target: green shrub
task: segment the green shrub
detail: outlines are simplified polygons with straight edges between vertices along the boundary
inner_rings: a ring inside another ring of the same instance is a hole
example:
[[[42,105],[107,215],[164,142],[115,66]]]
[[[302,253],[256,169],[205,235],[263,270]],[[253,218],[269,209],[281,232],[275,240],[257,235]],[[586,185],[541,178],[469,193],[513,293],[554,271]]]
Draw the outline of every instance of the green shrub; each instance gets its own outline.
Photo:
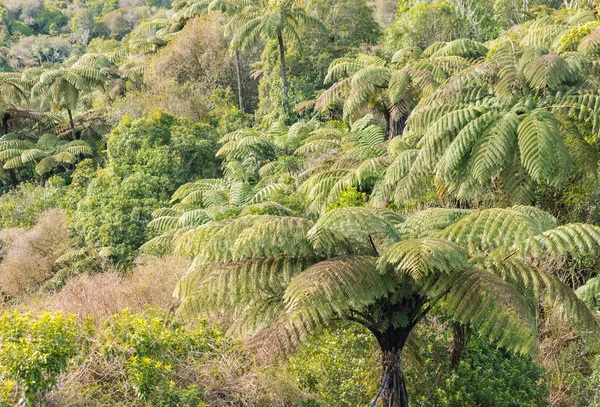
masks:
[[[0,229],[11,228],[30,228],[35,224],[37,216],[48,209],[59,207],[61,198],[65,189],[53,187],[45,187],[28,183],[22,183],[15,188],[0,196]]]
[[[347,187],[338,194],[337,200],[329,205],[326,210],[328,210],[345,207],[350,207],[363,206],[366,201],[366,193],[362,192],[358,192],[356,187]]]
[[[37,319],[30,314],[9,313],[5,312],[0,317],[0,404],[6,406],[18,405],[19,400],[24,399],[28,405],[35,405],[41,397],[57,386],[57,376],[66,370],[68,362],[78,351],[78,340],[81,334],[81,329],[75,321],[75,316],[71,315],[66,317],[61,313],[43,313]]]
[[[418,330],[404,353],[408,391],[411,399],[411,406],[424,407],[466,407],[471,406],[490,407],[547,406],[548,390],[544,382],[544,369],[537,365],[531,358],[519,356],[495,348],[479,338],[473,338],[466,347],[460,366],[454,371],[450,366],[450,347],[452,339],[451,331],[444,324],[432,319],[427,326]],[[301,388],[315,396],[307,406],[355,407],[368,405],[379,388],[381,378],[379,353],[374,350],[375,345],[371,334],[363,328],[341,326],[333,329],[325,330],[303,344],[297,353],[290,361],[289,368]]]
[[[374,354],[374,343],[372,335],[362,327],[351,325],[325,330],[314,336],[301,346],[299,350],[290,361],[289,369],[298,382],[299,386],[316,397],[308,405],[313,405],[337,407],[350,407],[367,405],[373,394],[377,393],[378,374],[377,369],[372,367],[378,363],[370,363]]]
[[[109,247],[115,261],[127,263],[134,257],[138,248],[151,237],[146,227],[151,218],[152,211],[165,204],[178,186],[199,177],[215,177],[218,164],[214,156],[217,148],[216,133],[209,125],[197,124],[162,113],[154,113],[150,117],[132,121],[126,117],[119,126],[114,129],[108,141],[108,166],[93,173],[88,162],[82,163],[73,175],[73,182],[67,194],[69,204],[76,206],[72,220],[74,230],[86,246]]]
[[[87,343],[82,344],[82,351],[79,357],[74,359],[68,372],[62,376],[59,388],[43,400],[49,405],[74,406],[181,407],[204,407],[249,406],[262,407],[299,405],[303,399],[302,395],[284,376],[273,374],[269,369],[259,368],[252,357],[241,348],[240,344],[227,337],[217,328],[208,326],[205,321],[201,321],[194,327],[185,327],[175,324],[171,318],[165,317],[165,311],[148,309],[145,313],[135,314],[126,310],[118,313],[104,323]]]

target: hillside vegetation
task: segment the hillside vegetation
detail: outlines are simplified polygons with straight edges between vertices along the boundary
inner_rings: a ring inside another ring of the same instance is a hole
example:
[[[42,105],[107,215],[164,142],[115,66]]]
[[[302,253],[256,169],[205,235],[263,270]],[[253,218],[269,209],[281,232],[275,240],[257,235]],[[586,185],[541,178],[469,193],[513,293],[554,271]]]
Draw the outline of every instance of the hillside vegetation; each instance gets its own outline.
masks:
[[[467,407],[600,407],[600,9],[586,1],[400,0],[3,0],[0,13],[0,406],[247,407]]]

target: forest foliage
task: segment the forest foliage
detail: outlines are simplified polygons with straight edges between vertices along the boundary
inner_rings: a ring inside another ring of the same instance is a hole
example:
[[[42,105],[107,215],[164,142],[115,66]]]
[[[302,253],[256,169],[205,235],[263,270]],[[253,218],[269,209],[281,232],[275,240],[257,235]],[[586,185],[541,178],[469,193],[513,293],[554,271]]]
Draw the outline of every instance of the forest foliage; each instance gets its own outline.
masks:
[[[600,18],[595,4],[586,1],[392,0],[3,0],[0,11],[0,406],[296,406],[300,407],[419,406],[600,406],[600,228],[598,164],[600,156]]]

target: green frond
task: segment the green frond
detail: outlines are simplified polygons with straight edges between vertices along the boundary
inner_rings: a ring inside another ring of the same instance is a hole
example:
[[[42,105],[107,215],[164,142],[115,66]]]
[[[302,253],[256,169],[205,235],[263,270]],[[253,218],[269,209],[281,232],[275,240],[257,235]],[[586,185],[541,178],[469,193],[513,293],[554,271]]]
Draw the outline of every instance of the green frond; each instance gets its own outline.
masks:
[[[501,173],[501,177],[503,182],[503,190],[507,195],[511,203],[516,204],[531,205],[535,200],[535,183],[522,166],[520,160],[520,155],[518,154],[511,158]]]
[[[14,169],[22,167],[24,164],[22,161],[21,155],[20,154],[16,156],[9,159],[4,162],[3,169]]]
[[[178,219],[176,226],[178,228],[184,228],[197,227],[212,220],[207,214],[205,210],[200,209],[196,209],[190,211],[184,212]],[[150,223],[148,226],[150,227]]]
[[[22,150],[21,149],[13,148],[8,148],[10,149],[5,149],[1,151],[0,152],[0,161],[4,162],[8,160],[21,155],[22,154]]]
[[[400,216],[388,209],[369,207],[346,207],[332,210],[322,215],[308,233],[308,238],[317,250],[326,252],[331,255],[356,254],[375,255],[382,252],[390,245],[400,240],[400,236],[395,227],[402,220]]]
[[[427,237],[442,230],[455,223],[473,212],[469,210],[450,208],[430,208],[416,213],[408,217],[398,228],[399,233],[402,235],[403,239],[411,239]]]
[[[303,326],[309,326],[313,327],[325,324],[334,318],[351,315],[351,310],[362,310],[393,290],[394,280],[378,272],[376,263],[377,257],[361,256],[346,256],[320,262],[303,271],[292,279],[284,294],[284,299],[287,312],[292,315],[292,319],[300,319]]]
[[[452,56],[461,57],[467,59],[476,59],[485,56],[488,50],[483,44],[473,40],[465,38],[461,38],[448,43],[431,54],[431,57]],[[427,49],[424,54],[428,52]]]
[[[476,247],[484,251],[491,250],[504,246],[508,248],[519,248],[526,242],[543,233],[542,223],[525,213],[521,206],[515,210],[495,208],[478,211],[462,218],[455,223],[433,236],[446,239],[470,250]]]
[[[473,164],[472,167],[473,176],[482,184],[489,182],[493,176],[499,173],[507,159],[513,154],[516,147],[517,137],[517,130],[521,119],[513,112],[508,112],[501,117],[497,122],[492,125],[490,129],[474,146],[471,159]]]
[[[255,194],[253,187],[249,184],[244,182],[235,182],[231,184],[230,190],[229,203],[235,206],[241,206],[250,202]],[[208,199],[208,194],[206,194],[206,195]]]
[[[0,143],[0,153],[9,150],[24,150],[34,148],[34,144],[29,141],[25,140],[18,139],[10,140],[3,139]],[[0,154],[0,160],[4,160],[4,155]],[[6,153],[9,154],[11,153]]]
[[[148,225],[149,228],[156,230],[160,232],[164,232],[175,229],[178,225],[178,217],[174,216],[161,216],[152,220]]]
[[[359,131],[352,133],[354,139],[359,146],[364,146],[373,147],[378,145],[382,143],[385,139],[385,132],[383,127],[375,125],[369,125],[369,126]]]
[[[566,82],[573,81],[576,77],[567,63],[562,56],[555,54],[548,54],[539,57],[528,63],[522,71],[529,85],[536,90],[555,89]]]
[[[39,175],[43,175],[51,171],[55,168],[57,167],[58,163],[53,155],[48,157],[43,158],[37,163],[36,167],[36,171]]]
[[[306,236],[306,234],[313,225],[312,221],[303,218],[268,216],[259,216],[256,220],[253,225],[242,231],[238,236],[232,248],[232,259],[237,260],[248,258],[265,257],[275,257],[284,255],[291,258],[309,258],[314,256],[314,252],[312,246]]]
[[[580,52],[587,55],[593,54],[594,55],[598,54],[600,50],[600,29],[596,29],[586,36],[583,39],[580,43],[577,49],[579,53]]]
[[[424,283],[430,279],[441,278],[442,275],[450,275],[469,268],[468,258],[465,252],[457,245],[447,240],[431,238],[405,240],[394,244],[382,253],[377,263],[381,273],[392,272],[399,280],[403,275]]]
[[[489,127],[497,121],[501,116],[499,112],[493,111],[488,111],[470,122],[460,130],[454,139],[446,149],[438,167],[444,179],[449,182],[455,181],[456,174],[460,171],[464,164],[468,159],[471,152],[478,143],[480,139]]]
[[[214,315],[220,312],[225,312],[232,316],[243,317],[247,313],[265,312],[264,303],[271,301],[280,301],[286,287],[293,277],[311,264],[302,260],[279,257],[266,259],[259,258],[251,260],[231,263],[194,263],[186,275],[178,282],[174,295],[183,302],[178,312],[186,314],[193,314]]]
[[[525,253],[534,253],[541,257],[547,256],[558,258],[570,257],[575,258],[581,258],[585,256],[596,256],[600,251],[600,227],[592,225],[580,223],[574,223],[559,226],[548,230],[524,243]]]
[[[585,331],[600,332],[600,325],[591,311],[572,289],[564,284],[556,277],[543,270],[514,257],[506,258],[491,256],[485,259],[483,266],[487,270],[498,276],[516,288],[521,290],[525,296],[534,296],[539,299],[546,299],[553,303],[557,302],[560,304],[559,313],[564,320],[570,322],[574,327]]]
[[[31,162],[34,162],[47,155],[48,154],[44,151],[37,149],[28,149],[30,150],[25,150],[21,155],[21,159],[24,164]]]
[[[571,161],[569,153],[563,141],[556,119],[547,111],[543,109],[535,109],[520,122],[518,129],[518,143],[521,159],[521,163],[533,180],[537,182],[547,182],[553,185],[558,185],[563,182],[570,172],[571,166]]]
[[[61,151],[53,156],[53,157],[57,162],[64,163],[73,164],[77,162],[77,158],[71,153],[67,151]]]
[[[382,203],[387,199],[393,196],[397,187],[405,181],[420,152],[420,149],[408,149],[398,154],[377,181],[373,189],[371,200],[373,203],[378,205]]]
[[[255,193],[249,203],[253,204],[261,202],[268,201],[273,194],[277,192],[283,191],[287,188],[287,184],[278,183],[274,183],[276,184],[271,184],[267,185]]]
[[[493,274],[476,268],[471,267],[444,274],[435,282],[430,290],[430,295],[439,295],[447,292],[442,302],[441,310],[449,315],[452,319],[473,327],[481,336],[486,337],[492,342],[508,350],[523,354],[534,355],[537,350],[536,317],[524,296],[511,285]]]
[[[596,277],[588,280],[585,284],[578,288],[575,292],[578,297],[591,308],[596,309],[600,308],[600,277]]]
[[[448,44],[445,42],[435,42],[432,44],[423,51],[422,56],[426,58],[431,57],[434,53],[443,48]]]

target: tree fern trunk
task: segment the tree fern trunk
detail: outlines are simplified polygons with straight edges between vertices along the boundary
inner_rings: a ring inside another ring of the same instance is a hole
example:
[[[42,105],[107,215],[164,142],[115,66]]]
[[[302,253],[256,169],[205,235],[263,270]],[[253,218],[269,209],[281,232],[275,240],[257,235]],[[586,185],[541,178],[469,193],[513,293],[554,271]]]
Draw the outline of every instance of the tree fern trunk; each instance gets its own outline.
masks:
[[[284,105],[286,112],[289,112],[288,86],[286,66],[285,63],[285,48],[282,35],[278,35],[277,38],[279,46],[280,62],[281,66],[281,70],[283,82],[284,100]]]
[[[77,139],[75,127],[71,109],[69,108],[67,108],[68,118],[69,116],[69,122],[72,134],[72,136],[74,140]]]
[[[18,180],[15,173],[14,169],[9,169],[8,172],[10,181],[12,186],[16,186],[18,184]]]
[[[402,349],[394,349],[383,352],[383,367],[384,377],[382,385],[382,407],[408,407],[408,391],[407,393],[405,378],[402,366],[401,355]]]
[[[402,134],[405,126],[407,117],[404,115],[397,119],[393,118],[392,114],[386,114],[387,126],[387,135],[390,140],[397,136]]]
[[[240,111],[244,111],[243,102],[243,91],[242,86],[241,69],[241,65],[239,52],[237,49],[235,52],[235,61],[237,78],[238,94],[238,104]]]
[[[459,365],[466,346],[470,338],[470,329],[466,326],[457,322],[453,322],[453,342],[451,356],[451,369],[457,369]]]
[[[8,132],[8,124],[9,116],[6,112],[2,118],[2,135],[6,135]]]

